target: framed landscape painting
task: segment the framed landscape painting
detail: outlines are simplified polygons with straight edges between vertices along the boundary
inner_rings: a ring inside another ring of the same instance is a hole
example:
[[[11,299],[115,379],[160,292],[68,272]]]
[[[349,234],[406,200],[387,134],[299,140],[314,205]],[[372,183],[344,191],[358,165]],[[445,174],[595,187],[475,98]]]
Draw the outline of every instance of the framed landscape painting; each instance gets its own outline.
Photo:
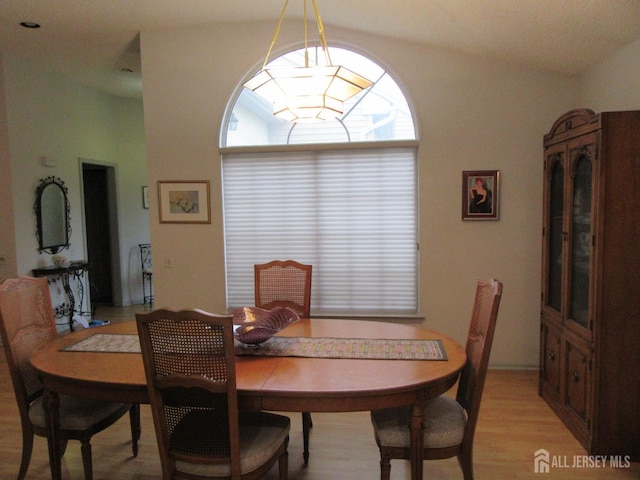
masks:
[[[209,186],[209,181],[158,181],[158,198],[160,223],[211,223],[210,215]]]

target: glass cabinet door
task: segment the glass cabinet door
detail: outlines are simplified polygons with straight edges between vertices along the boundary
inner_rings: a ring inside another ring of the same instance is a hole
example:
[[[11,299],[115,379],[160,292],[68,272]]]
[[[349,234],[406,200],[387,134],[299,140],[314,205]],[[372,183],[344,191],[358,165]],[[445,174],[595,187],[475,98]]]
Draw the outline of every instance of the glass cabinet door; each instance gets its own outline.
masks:
[[[564,163],[562,160],[562,155],[558,153],[552,157],[552,163],[548,189],[549,195],[548,225],[547,226],[548,234],[547,277],[547,305],[560,313],[562,310],[563,246],[564,179],[565,175],[564,170]]]
[[[592,167],[591,155],[587,146],[576,148],[571,154],[574,159],[572,181],[571,227],[570,234],[571,241],[570,260],[570,276],[569,319],[589,330],[590,266],[592,239]]]

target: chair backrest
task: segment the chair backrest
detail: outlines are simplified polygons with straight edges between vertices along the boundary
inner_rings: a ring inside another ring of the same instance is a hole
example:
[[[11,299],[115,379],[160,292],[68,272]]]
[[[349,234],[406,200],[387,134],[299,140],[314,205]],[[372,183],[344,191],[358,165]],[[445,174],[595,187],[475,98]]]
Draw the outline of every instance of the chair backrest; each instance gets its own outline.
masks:
[[[467,363],[461,372],[456,399],[467,412],[467,425],[465,431],[465,442],[472,441],[477,421],[483,389],[485,381],[500,301],[502,294],[502,283],[494,279],[478,281],[471,321],[468,334],[466,346]]]
[[[277,307],[289,307],[304,318],[310,317],[311,291],[312,265],[303,264],[292,260],[275,260],[265,264],[254,265],[255,299],[255,307],[270,309]]]
[[[43,388],[34,369],[30,365],[29,358],[33,352],[57,337],[54,314],[48,284],[46,278],[19,277],[15,279],[7,279],[0,286],[0,330],[17,402],[23,421],[28,421],[28,406],[36,398],[42,394]]]
[[[205,464],[230,464],[233,478],[240,478],[240,448],[232,316],[213,315],[199,310],[187,310],[177,311],[161,309],[146,313],[137,313],[136,318],[156,435],[165,478],[173,478],[176,468],[176,460]],[[228,433],[229,441],[218,445],[203,445],[199,443],[205,435],[198,435],[198,429],[216,428]],[[203,412],[209,414],[207,422],[214,416],[217,420],[215,425],[198,420]]]
[[[150,272],[152,269],[152,252],[150,244],[146,243],[147,244],[139,244],[140,255],[142,271],[144,272],[146,271]]]

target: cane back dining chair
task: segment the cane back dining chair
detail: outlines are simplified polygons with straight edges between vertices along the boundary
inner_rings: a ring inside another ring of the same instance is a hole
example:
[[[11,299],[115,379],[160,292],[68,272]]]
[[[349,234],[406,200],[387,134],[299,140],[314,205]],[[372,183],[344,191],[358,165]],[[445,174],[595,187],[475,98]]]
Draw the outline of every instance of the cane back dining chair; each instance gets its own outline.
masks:
[[[275,260],[268,263],[254,265],[255,301],[256,308],[272,309],[278,307],[287,307],[293,309],[301,318],[310,318],[312,265],[304,264],[291,260]],[[303,438],[303,457],[306,464],[308,462],[309,454],[309,442],[310,430],[313,424],[310,412],[302,412]]]
[[[234,345],[232,317],[211,314],[200,310],[176,310],[160,309],[147,313],[137,313],[136,317],[147,384],[164,480],[205,478],[256,479],[262,477],[278,460],[280,480],[286,480],[288,475],[288,445],[290,422],[288,417],[259,411],[239,412],[236,386]]]
[[[312,266],[291,260],[282,261],[275,260],[268,263],[255,265],[254,267],[255,299],[256,307],[267,309],[272,309],[278,307],[287,307],[293,310],[302,318],[309,318],[310,314],[311,292]]]
[[[29,361],[30,354],[58,336],[47,280],[43,278],[20,277],[6,280],[0,286],[0,330],[21,420],[23,448],[18,480],[25,479],[31,458],[34,435],[47,437],[43,399],[44,389]],[[130,416],[133,456],[137,456],[140,431],[139,405],[124,404],[59,395],[59,421],[63,452],[69,439],[80,440],[85,479],[90,480],[92,475],[91,437],[114,423],[129,411]]]
[[[480,405],[502,292],[502,283],[496,280],[478,281],[466,346],[467,363],[462,369],[455,399],[445,394],[430,400],[424,405],[424,445],[423,460],[442,459],[457,456],[465,480],[473,480],[472,451],[473,441]],[[390,480],[390,459],[410,459],[410,407],[400,407],[370,412],[374,429],[375,439],[380,451],[381,480]]]

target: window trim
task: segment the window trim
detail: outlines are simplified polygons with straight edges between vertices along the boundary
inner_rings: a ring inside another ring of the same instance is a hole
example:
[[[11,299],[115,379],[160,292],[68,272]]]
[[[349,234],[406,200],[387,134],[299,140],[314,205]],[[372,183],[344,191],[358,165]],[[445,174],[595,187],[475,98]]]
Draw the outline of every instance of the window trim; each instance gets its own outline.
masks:
[[[301,144],[254,146],[245,146],[219,147],[219,152],[221,157],[226,154],[251,153],[270,153],[285,152],[308,151],[337,150],[351,150],[355,149],[362,150],[369,149],[400,148],[418,148],[419,140],[392,140],[394,141],[372,142],[327,143],[313,144]]]

